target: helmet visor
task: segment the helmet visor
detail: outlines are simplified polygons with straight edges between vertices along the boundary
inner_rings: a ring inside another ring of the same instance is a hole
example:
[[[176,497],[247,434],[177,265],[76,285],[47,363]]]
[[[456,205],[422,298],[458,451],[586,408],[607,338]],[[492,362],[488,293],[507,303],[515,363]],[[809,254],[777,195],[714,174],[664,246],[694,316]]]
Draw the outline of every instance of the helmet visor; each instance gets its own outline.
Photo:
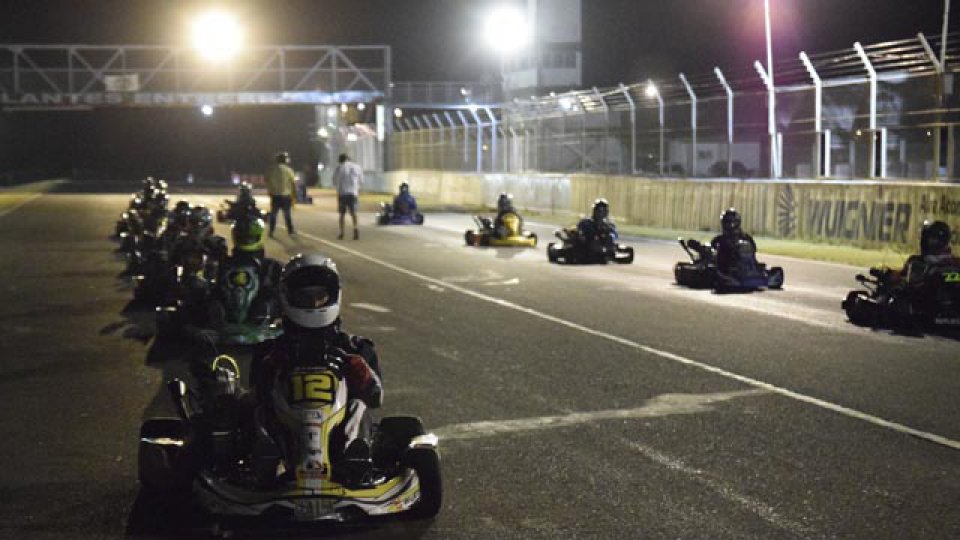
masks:
[[[318,285],[314,286],[304,287],[288,292],[287,297],[288,303],[293,307],[303,309],[316,309],[324,307],[330,304],[334,300],[330,290],[326,286]]]

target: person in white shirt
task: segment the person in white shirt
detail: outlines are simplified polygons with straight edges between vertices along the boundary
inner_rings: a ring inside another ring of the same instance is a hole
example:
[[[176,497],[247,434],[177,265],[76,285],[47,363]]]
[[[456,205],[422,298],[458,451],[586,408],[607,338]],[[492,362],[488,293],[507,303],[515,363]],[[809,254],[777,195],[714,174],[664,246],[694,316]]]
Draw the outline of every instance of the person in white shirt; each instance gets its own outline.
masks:
[[[352,219],[355,241],[359,238],[356,212],[359,194],[363,181],[363,172],[362,167],[350,160],[346,154],[339,154],[339,164],[333,175],[333,183],[337,191],[338,199],[339,223],[339,232],[338,239],[344,239],[344,229],[345,213],[349,211]]]

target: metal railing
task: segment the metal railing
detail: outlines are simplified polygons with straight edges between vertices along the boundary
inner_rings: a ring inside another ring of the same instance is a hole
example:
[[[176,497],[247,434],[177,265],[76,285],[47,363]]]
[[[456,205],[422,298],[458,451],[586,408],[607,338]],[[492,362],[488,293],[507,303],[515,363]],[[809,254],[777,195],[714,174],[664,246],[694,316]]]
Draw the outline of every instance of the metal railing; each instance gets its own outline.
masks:
[[[480,107],[400,118],[395,123],[390,155],[392,167],[497,172],[585,172],[652,176],[697,177],[957,180],[960,125],[960,34],[950,34],[942,48],[941,39],[919,35],[913,38],[869,45],[854,44],[850,49],[780,61],[773,65],[773,81],[761,63],[735,70],[679,75],[674,79],[650,80],[611,88],[582,90],[507,103],[500,107]],[[767,112],[771,92],[775,102],[773,125]]]

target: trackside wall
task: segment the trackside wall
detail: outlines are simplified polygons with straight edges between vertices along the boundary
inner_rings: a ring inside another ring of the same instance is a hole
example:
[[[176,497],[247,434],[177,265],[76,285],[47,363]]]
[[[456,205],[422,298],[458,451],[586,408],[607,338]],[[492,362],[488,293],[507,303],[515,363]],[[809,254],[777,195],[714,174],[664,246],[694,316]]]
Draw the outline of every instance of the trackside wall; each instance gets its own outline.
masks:
[[[601,196],[609,200],[613,217],[620,222],[663,229],[712,231],[717,229],[721,212],[730,205],[738,208],[743,216],[745,229],[757,235],[779,238],[847,245],[871,249],[890,248],[900,251],[915,250],[920,226],[925,219],[945,220],[954,232],[954,245],[960,245],[960,185],[941,184],[852,181],[783,181],[654,179],[620,176],[569,174],[487,174],[410,170],[387,172],[371,188],[393,193],[402,182],[408,182],[413,192],[445,204],[494,206],[499,192],[512,192],[518,207],[571,218],[588,211],[593,200]]]

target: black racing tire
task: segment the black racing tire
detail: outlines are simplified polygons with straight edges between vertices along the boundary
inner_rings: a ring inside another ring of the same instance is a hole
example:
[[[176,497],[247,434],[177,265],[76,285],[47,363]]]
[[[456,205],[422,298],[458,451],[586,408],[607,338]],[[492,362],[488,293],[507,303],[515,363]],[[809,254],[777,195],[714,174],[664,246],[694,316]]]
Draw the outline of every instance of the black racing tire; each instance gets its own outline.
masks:
[[[476,236],[474,231],[468,229],[464,235],[465,244],[468,246],[476,246]]]
[[[421,213],[416,213],[413,219],[414,224],[419,225],[423,225],[424,223],[424,215]]]
[[[538,242],[538,238],[536,234],[532,232],[530,232],[529,235],[529,237],[533,239],[533,243],[532,247],[536,247]]]
[[[384,418],[379,422],[373,452],[374,462],[381,466],[388,467],[396,464],[400,461],[403,451],[414,437],[425,434],[425,430],[421,418],[414,416],[392,416]]]
[[[768,270],[768,289],[778,290],[782,289],[785,279],[784,270],[780,267],[773,267]]]
[[[442,506],[443,492],[439,453],[433,448],[412,448],[405,453],[403,459],[403,465],[408,468],[412,468],[417,474],[420,486],[420,499],[405,513],[405,517],[412,519],[427,519],[435,517],[439,512]]]
[[[548,261],[551,263],[558,263],[558,256],[556,252],[556,243],[549,243],[547,247],[547,251]]]
[[[187,465],[188,459],[182,452],[181,447],[166,447],[140,441],[138,452],[138,479],[144,490],[154,493],[171,495],[190,491],[194,475]],[[185,435],[183,422],[178,419],[153,419],[145,422],[141,428],[141,439],[167,437],[173,439],[183,439]]]
[[[626,253],[627,255],[623,257],[617,257],[614,259],[616,263],[621,264],[631,264],[634,260],[634,249],[629,246],[618,246],[617,253]]]
[[[851,291],[841,305],[845,311],[851,323],[858,326],[871,327],[878,326],[880,322],[880,306],[866,298],[864,291]]]

